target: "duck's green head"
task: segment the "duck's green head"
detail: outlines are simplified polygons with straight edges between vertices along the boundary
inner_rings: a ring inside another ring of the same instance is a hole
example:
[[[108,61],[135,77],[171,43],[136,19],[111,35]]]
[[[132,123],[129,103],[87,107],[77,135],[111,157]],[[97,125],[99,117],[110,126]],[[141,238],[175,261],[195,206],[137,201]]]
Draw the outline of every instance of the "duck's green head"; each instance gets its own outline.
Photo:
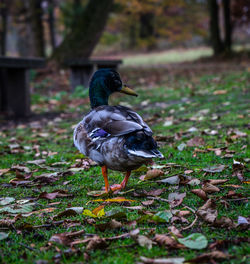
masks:
[[[104,105],[108,105],[108,99],[111,94],[115,92],[119,92],[135,96],[137,96],[137,94],[131,89],[125,85],[123,85],[119,74],[116,70],[112,69],[100,69],[95,72],[90,82],[89,90],[89,94],[91,106],[91,108],[94,108],[98,106]]]

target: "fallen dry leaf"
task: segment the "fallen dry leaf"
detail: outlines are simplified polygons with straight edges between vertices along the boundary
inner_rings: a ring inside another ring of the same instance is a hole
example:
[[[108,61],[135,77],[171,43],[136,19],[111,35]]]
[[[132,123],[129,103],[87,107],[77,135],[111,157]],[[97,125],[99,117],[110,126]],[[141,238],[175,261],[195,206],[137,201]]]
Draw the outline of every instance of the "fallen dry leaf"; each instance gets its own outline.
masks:
[[[42,192],[38,197],[38,199],[46,199],[51,200],[57,198],[70,197],[74,196],[72,194],[68,194],[67,191],[63,190],[56,190],[50,193],[44,192]]]
[[[68,232],[64,233],[56,234],[51,237],[49,241],[68,246],[69,245],[72,243],[73,238],[77,237],[85,233],[85,230],[79,230],[81,231],[72,232]]]
[[[122,223],[117,221],[114,219],[112,219],[112,220],[106,223],[97,224],[95,225],[96,229],[97,229],[102,232],[106,231],[107,230],[111,230],[120,229],[122,227]]]
[[[154,200],[149,200],[145,201],[140,202],[145,206],[149,206],[153,204],[154,202]]]
[[[179,230],[174,226],[170,226],[169,228],[168,226],[168,229],[170,232],[171,233],[177,237],[179,238],[183,238],[183,236]]]
[[[245,168],[244,164],[238,161],[234,160],[233,159],[233,164],[232,169],[233,167],[233,172],[232,176],[234,176],[234,177],[236,176],[242,183],[244,180],[244,168]]]
[[[223,216],[219,219],[216,219],[213,225],[213,226],[227,228],[235,228],[236,226],[236,224],[232,221],[233,220],[227,217]]]
[[[147,180],[151,179],[164,175],[164,172],[162,170],[156,169],[151,169],[153,170],[148,170],[143,180]]]
[[[97,199],[90,201],[93,202],[115,202],[119,203],[128,202],[136,202],[136,200],[127,199],[123,197],[113,197],[115,198],[101,199]]]
[[[162,194],[165,190],[166,189],[155,189],[157,190],[152,190],[144,193],[148,196],[158,196]]]
[[[210,263],[212,259],[213,260],[224,260],[230,258],[230,255],[227,254],[220,251],[211,251],[213,252],[205,253],[197,257],[190,260],[189,261],[189,262],[194,263]]]
[[[219,192],[220,190],[219,188],[209,183],[205,183],[204,185],[203,183],[202,190],[207,193],[212,193]]]
[[[214,165],[216,166],[206,167],[208,168],[203,168],[203,171],[207,172],[212,173],[222,172],[225,168],[227,166],[223,165]]]
[[[158,258],[154,259],[141,256],[140,258],[140,262],[141,260],[143,264],[183,264],[185,260],[186,259],[181,257],[171,258]]]
[[[11,168],[11,170],[16,170],[20,172],[30,173],[31,171],[28,167],[17,165],[13,165]]]
[[[187,146],[192,147],[197,146],[201,146],[205,145],[205,142],[203,138],[197,136],[191,139],[186,142]]]
[[[105,240],[105,239],[99,237],[99,236],[96,235],[91,238],[91,239],[88,243],[87,247],[86,248],[87,251],[98,249],[103,249],[107,247],[108,247],[108,245]]]
[[[168,199],[170,203],[171,208],[177,207],[178,206],[182,203],[184,198],[186,197],[186,193],[185,192],[183,193],[170,193],[168,197]]]
[[[185,248],[185,246],[179,243],[173,238],[170,236],[169,236],[162,234],[156,234],[154,238],[154,241],[163,246],[166,246],[170,248],[177,249]]]
[[[197,215],[201,217],[205,222],[212,224],[214,223],[218,215],[218,213],[216,209],[214,209],[215,206],[212,200],[210,198],[204,205],[197,210]]]
[[[145,247],[149,250],[153,248],[152,247],[153,241],[147,237],[143,235],[138,235],[135,240],[136,240],[139,245],[143,247]]]
[[[83,211],[83,207],[74,207],[70,208],[67,208],[65,211],[61,212],[57,215],[53,217],[53,220],[55,220],[59,219],[63,217],[75,216],[82,213]]]
[[[161,180],[159,180],[156,182],[162,183],[175,184],[179,184],[180,180],[180,177],[178,176],[172,176]]]
[[[225,90],[216,90],[212,93],[215,95],[220,95],[225,94],[229,91]]]
[[[1,176],[8,172],[9,171],[11,170],[9,169],[0,169],[0,176]]]
[[[216,185],[223,184],[229,180],[227,179],[209,179],[208,182],[209,183],[213,185]]]
[[[208,199],[206,193],[201,189],[192,189],[191,192],[195,194],[199,197],[205,201]]]

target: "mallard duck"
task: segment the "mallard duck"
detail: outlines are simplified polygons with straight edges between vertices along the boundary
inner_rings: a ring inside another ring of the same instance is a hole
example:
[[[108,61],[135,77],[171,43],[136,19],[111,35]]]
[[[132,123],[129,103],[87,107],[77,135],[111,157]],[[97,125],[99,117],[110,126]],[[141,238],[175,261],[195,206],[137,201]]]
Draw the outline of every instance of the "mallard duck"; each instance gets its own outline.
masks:
[[[107,193],[111,191],[119,191],[125,187],[132,171],[156,157],[163,158],[162,154],[157,148],[157,144],[153,138],[151,129],[135,111],[123,106],[108,106],[108,97],[115,92],[123,93],[134,96],[138,96],[132,89],[122,83],[119,73],[113,69],[100,69],[95,72],[91,79],[89,87],[89,94],[91,109],[78,124],[74,130],[74,143],[80,152],[87,156],[101,166],[105,184],[105,190]],[[107,173],[108,169],[125,172],[127,173],[121,184],[109,185]]]

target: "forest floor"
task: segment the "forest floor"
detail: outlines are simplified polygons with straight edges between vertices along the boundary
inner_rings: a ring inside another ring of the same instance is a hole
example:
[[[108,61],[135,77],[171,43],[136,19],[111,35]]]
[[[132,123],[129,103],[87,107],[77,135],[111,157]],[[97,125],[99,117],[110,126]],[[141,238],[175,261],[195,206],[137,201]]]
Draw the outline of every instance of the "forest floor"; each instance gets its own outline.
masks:
[[[249,63],[225,63],[219,68],[219,63],[212,63],[208,66],[199,67],[194,71],[189,63],[187,68],[165,66],[142,69],[125,67],[121,68],[121,76],[140,94],[137,98],[121,95],[113,95],[109,104],[126,105],[137,111],[152,128],[156,139],[165,158],[134,171],[124,192],[108,196],[97,196],[104,185],[100,167],[85,157],[73,146],[72,135],[74,127],[89,109],[88,93],[79,86],[73,94],[59,89],[70,90],[65,70],[58,73],[61,79],[49,74],[49,70],[33,75],[32,90],[32,110],[35,114],[29,120],[9,121],[0,119],[0,263],[9,263],[148,263],[246,263],[249,259],[249,184],[249,98],[250,78]],[[111,184],[121,182],[124,174],[113,171],[109,171],[109,180]]]

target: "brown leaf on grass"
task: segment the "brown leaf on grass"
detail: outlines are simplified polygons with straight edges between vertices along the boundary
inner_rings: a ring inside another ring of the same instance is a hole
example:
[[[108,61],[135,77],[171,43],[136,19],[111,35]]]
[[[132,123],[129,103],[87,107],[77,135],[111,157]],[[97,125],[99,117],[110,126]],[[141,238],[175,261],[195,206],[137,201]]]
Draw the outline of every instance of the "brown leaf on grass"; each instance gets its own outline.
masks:
[[[166,189],[155,189],[157,190],[153,190],[146,192],[145,192],[147,196],[158,196],[162,194],[165,190]]]
[[[33,182],[32,181],[26,180],[21,180],[16,178],[11,180],[10,179],[10,183],[15,186],[31,186],[29,185]]]
[[[31,164],[38,165],[45,163],[47,161],[44,159],[39,159],[37,160],[31,160],[26,162],[27,164]]]
[[[244,180],[244,168],[245,168],[244,164],[238,161],[235,161],[234,159],[233,163],[233,167],[232,165],[233,171],[233,172],[232,176],[235,177],[237,177],[242,183]]]
[[[107,230],[111,230],[120,229],[122,227],[122,223],[117,221],[114,219],[112,219],[112,220],[106,223],[101,224],[97,224],[95,225],[96,229],[97,229],[102,232],[106,231]]]
[[[44,192],[42,192],[38,197],[38,199],[46,199],[51,200],[57,198],[70,197],[74,196],[72,194],[68,194],[67,191],[63,190],[56,190],[50,193]]]
[[[153,170],[148,170],[143,180],[147,180],[151,179],[164,175],[164,172],[162,170],[156,169],[151,169]]]
[[[212,193],[219,192],[220,190],[219,188],[209,183],[205,183],[204,185],[203,183],[202,190],[207,193]]]
[[[43,183],[48,183],[46,184],[52,183],[58,180],[59,178],[60,173],[58,172],[54,172],[52,173],[44,173],[40,175],[36,176],[35,177],[34,181],[36,182]]]
[[[228,191],[228,194],[225,196],[228,198],[242,198],[243,197],[242,193],[237,193],[233,190]]]
[[[30,179],[32,177],[32,173],[27,173],[23,174],[18,170],[16,170],[16,178],[10,180],[9,183],[10,183],[15,186],[25,185],[27,186],[31,184],[33,182],[27,179]]]
[[[191,147],[196,146],[200,146],[205,145],[205,142],[203,138],[197,136],[191,139],[186,142],[187,146]]]
[[[10,218],[0,219],[0,227],[4,227],[13,228],[13,224],[15,224],[15,222],[21,217],[19,216],[11,219]]]
[[[178,206],[182,203],[184,198],[186,197],[186,193],[170,193],[168,197],[168,199],[170,202],[170,206],[173,208]]]
[[[229,180],[227,179],[211,179],[207,180],[207,182],[213,185],[216,185],[223,184]]]
[[[227,228],[235,228],[236,226],[236,224],[232,221],[233,220],[227,217],[223,216],[219,219],[216,219],[213,225],[213,226]]]
[[[79,230],[81,231],[72,232],[68,232],[64,233],[56,234],[51,237],[49,241],[51,242],[55,242],[59,244],[65,245],[67,246],[71,244],[71,243],[74,238],[79,236],[85,233],[85,230]]]
[[[213,252],[205,253],[197,257],[190,260],[188,261],[191,263],[210,263],[213,259],[213,263],[216,260],[224,260],[230,258],[231,256],[227,254],[220,251],[211,251]]]
[[[179,257],[173,258],[175,257],[171,258],[158,258],[154,259],[141,256],[140,258],[140,262],[141,260],[143,264],[180,264],[184,263],[185,259],[186,258]]]
[[[175,249],[178,249],[185,248],[185,246],[179,243],[173,238],[169,236],[162,234],[156,234],[154,238],[154,241],[158,243],[159,245],[164,246]]]
[[[4,197],[0,198],[0,205],[7,205],[12,203],[16,200],[15,199],[14,197]]]
[[[83,207],[74,207],[70,208],[67,208],[65,211],[61,212],[57,215],[53,217],[53,220],[55,220],[59,219],[63,217],[66,217],[75,216],[83,212]]]
[[[149,250],[153,248],[152,247],[153,241],[147,237],[143,235],[138,235],[135,240],[136,240],[139,245],[143,247],[145,247]]]
[[[229,92],[226,90],[215,90],[213,93],[213,95],[219,95],[226,94]]]
[[[216,166],[206,167],[208,168],[203,168],[203,171],[207,172],[212,173],[222,172],[225,168],[227,166],[223,165],[214,165]]]
[[[10,169],[0,169],[0,176],[1,176],[8,172]]]
[[[92,212],[94,215],[98,215],[99,212],[103,209],[104,209],[104,205],[101,205],[97,207],[92,210]]]
[[[197,215],[203,219],[206,222],[216,227],[231,228],[237,227],[236,226],[230,218],[223,216],[219,219],[218,218],[218,213],[216,209],[215,210],[215,205],[213,201],[210,198],[204,205],[197,210]]]
[[[193,170],[185,170],[184,173],[186,174],[190,174],[194,172]]]
[[[179,238],[183,238],[183,236],[179,230],[174,226],[170,226],[169,228],[168,226],[168,229],[170,232],[171,233],[177,237]]]
[[[145,206],[149,206],[153,204],[154,202],[154,200],[149,200],[145,201],[140,202]]]
[[[11,168],[11,170],[16,170],[20,172],[30,173],[32,171],[27,167],[19,165],[13,165]]]
[[[136,202],[136,200],[133,200],[122,197],[113,197],[115,198],[101,199],[97,199],[90,201],[93,202],[105,202],[110,203],[114,202],[121,203],[126,203],[130,204],[130,202]]]
[[[40,216],[44,214],[45,213],[49,213],[54,211],[55,210],[57,209],[52,207],[50,208],[46,208],[35,211],[33,211],[29,213],[23,213],[22,216],[24,217],[28,217],[35,214],[39,214],[37,215]]]
[[[66,260],[73,256],[80,256],[81,254],[81,253],[80,249],[70,248],[66,248],[68,249],[61,250],[57,250],[58,252],[57,254],[53,256],[53,263],[61,263],[63,259],[64,262],[66,262]],[[35,264],[48,264],[47,260],[46,262],[42,261],[40,263],[36,261]]]
[[[160,180],[159,180],[156,182],[162,183],[175,184],[179,184],[180,180],[180,178],[177,174],[176,176],[167,177],[167,178]]]
[[[193,189],[190,191],[205,201],[208,199],[206,193],[201,189]]]
[[[186,210],[176,210],[178,211],[174,214],[179,217],[183,217],[189,215],[190,213],[190,211]]]
[[[124,206],[124,208],[131,210],[142,210],[146,208],[142,206],[141,206]]]
[[[218,215],[218,213],[216,209],[214,209],[215,207],[214,203],[210,198],[204,205],[197,210],[197,215],[201,217],[205,222],[212,224],[214,223]]]
[[[177,216],[173,216],[171,219],[171,222],[172,224],[176,222],[178,223],[185,224],[189,224],[189,221],[185,218],[181,216],[175,215]]]
[[[103,249],[108,247],[108,244],[106,242],[104,238],[99,237],[99,236],[96,235],[91,238],[91,239],[88,243],[87,247],[86,248],[87,251],[98,249]]]

